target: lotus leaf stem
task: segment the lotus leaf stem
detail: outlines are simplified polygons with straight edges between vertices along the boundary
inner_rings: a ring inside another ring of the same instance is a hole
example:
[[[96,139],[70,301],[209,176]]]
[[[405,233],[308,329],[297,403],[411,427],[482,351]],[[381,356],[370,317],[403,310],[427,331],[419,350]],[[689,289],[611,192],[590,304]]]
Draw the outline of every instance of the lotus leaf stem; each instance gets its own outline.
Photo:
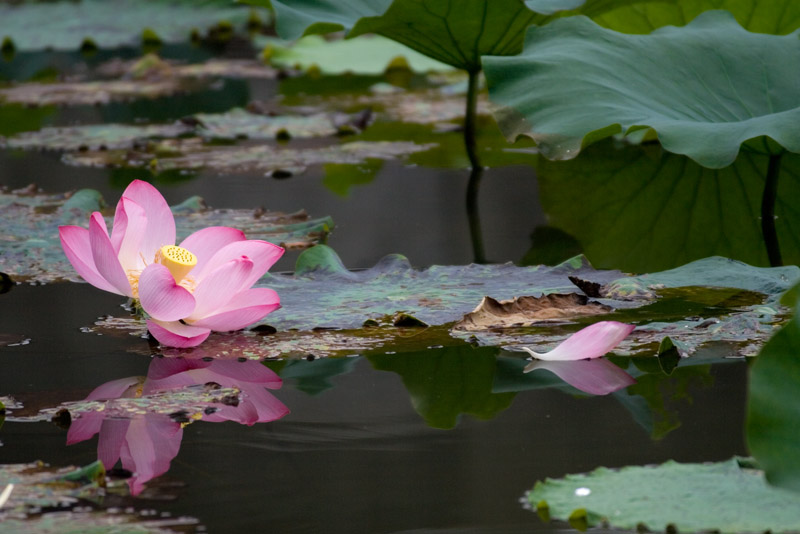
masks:
[[[775,223],[775,206],[777,195],[778,178],[780,173],[780,166],[782,154],[778,153],[770,156],[762,199],[761,212],[762,233],[766,248],[770,264],[774,267],[783,265]]]

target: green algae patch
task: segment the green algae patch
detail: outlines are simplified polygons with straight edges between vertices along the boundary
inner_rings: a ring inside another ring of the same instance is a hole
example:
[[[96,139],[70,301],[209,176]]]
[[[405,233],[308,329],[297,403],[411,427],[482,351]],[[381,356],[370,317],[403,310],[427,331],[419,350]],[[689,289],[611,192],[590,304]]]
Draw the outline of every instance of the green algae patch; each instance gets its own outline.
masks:
[[[526,499],[534,509],[546,507],[552,519],[567,520],[578,510],[584,510],[588,526],[607,525],[613,528],[630,530],[645,529],[654,531],[671,530],[681,532],[715,531],[722,533],[753,532],[795,532],[800,530],[800,495],[768,486],[761,471],[741,466],[735,458],[725,462],[698,464],[683,464],[671,461],[657,466],[630,466],[619,469],[599,468],[589,474],[569,475],[560,479],[548,479],[539,483],[526,495]]]
[[[80,280],[63,254],[58,235],[58,226],[66,224],[86,226],[91,211],[103,210],[104,202],[97,191],[83,190],[73,194],[44,195],[33,189],[15,192],[0,191],[0,223],[6,231],[0,242],[0,270],[16,281],[49,282],[60,280]],[[194,231],[210,226],[231,226],[241,229],[250,239],[263,239],[290,249],[306,248],[325,239],[334,225],[329,217],[313,219],[303,211],[292,213],[271,212],[263,210],[217,210],[206,207],[198,196],[174,208],[179,241]],[[107,222],[111,226],[113,214],[109,212]]]

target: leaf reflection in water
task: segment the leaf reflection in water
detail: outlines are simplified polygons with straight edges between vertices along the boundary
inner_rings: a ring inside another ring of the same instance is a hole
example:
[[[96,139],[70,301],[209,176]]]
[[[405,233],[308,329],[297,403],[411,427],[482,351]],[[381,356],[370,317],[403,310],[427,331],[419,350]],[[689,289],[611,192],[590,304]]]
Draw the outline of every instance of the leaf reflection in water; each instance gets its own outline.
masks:
[[[549,361],[535,360],[526,366],[524,372],[529,372],[542,369],[552,372],[565,382],[582,391],[594,395],[605,395],[620,390],[637,382],[634,378],[615,364],[605,359],[595,359],[591,360],[563,361]]]
[[[184,358],[155,358],[151,363],[146,377],[132,377],[111,381],[96,388],[85,400],[105,401],[108,406],[120,398],[142,398],[167,392],[180,392],[188,387],[211,383],[230,388],[236,388],[240,393],[236,403],[219,402],[193,413],[186,410],[167,415],[150,411],[147,404],[129,418],[108,415],[113,410],[77,411],[72,413],[72,421],[67,438],[68,445],[86,440],[98,433],[98,457],[107,469],[111,469],[120,459],[123,468],[133,473],[128,482],[132,496],[143,491],[146,482],[165,473],[178,453],[185,425],[197,420],[209,422],[233,421],[249,425],[277,420],[289,413],[289,409],[265,389],[279,389],[283,382],[274,372],[256,361],[207,360]]]

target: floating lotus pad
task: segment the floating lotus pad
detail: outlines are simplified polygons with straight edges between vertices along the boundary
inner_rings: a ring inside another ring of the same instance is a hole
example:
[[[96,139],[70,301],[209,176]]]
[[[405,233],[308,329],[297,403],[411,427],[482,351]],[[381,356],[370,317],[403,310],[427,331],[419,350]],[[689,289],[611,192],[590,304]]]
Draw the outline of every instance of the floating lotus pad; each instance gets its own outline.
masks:
[[[20,84],[5,88],[0,88],[0,103],[15,103],[33,106],[62,105],[92,105],[107,104],[113,101],[143,98],[153,99],[171,95],[196,87],[178,78],[171,78],[159,80],[120,80],[85,82],[41,83],[32,83]]]
[[[584,146],[618,133],[628,133],[647,128],[655,130],[663,147],[670,152],[686,155],[705,167],[723,168],[734,162],[744,141],[767,135],[789,152],[800,152],[800,108],[795,97],[800,75],[791,66],[800,61],[799,35],[776,36],[746,32],[727,11],[704,12],[686,27],[665,27],[645,36],[621,34],[603,28],[583,17],[568,17],[539,28],[528,29],[525,51],[520,56],[483,58],[492,101],[501,108],[495,113],[504,132],[511,139],[523,133],[537,141],[541,153],[552,160],[574,158]]]
[[[265,145],[230,146],[208,145],[199,138],[182,139],[169,139],[148,147],[143,151],[94,151],[66,154],[64,160],[67,164],[87,166],[138,167],[156,168],[160,171],[176,169],[209,169],[221,172],[260,172],[266,175],[280,171],[295,174],[305,171],[306,166],[331,163],[348,164],[361,163],[368,159],[390,159],[427,150],[435,145],[421,145],[411,142],[351,142],[338,145],[303,149],[283,148]]]
[[[118,511],[112,512],[86,509],[89,501],[100,502],[105,494],[106,474],[102,464],[98,461],[81,468],[69,467],[59,468],[51,467],[41,462],[0,465],[0,493],[10,484],[15,485],[2,510],[3,532],[33,534],[59,532],[68,532],[98,534],[164,534],[175,532],[175,528],[197,525],[197,520],[187,517],[163,519],[146,519],[136,514]],[[54,508],[59,510],[42,513],[42,509]],[[80,504],[81,510],[72,509]]]
[[[250,17],[250,8],[206,0],[189,1],[181,0],[117,0],[113,2],[102,0],[81,0],[76,2],[72,1],[7,3],[0,4],[0,18],[3,22],[0,38],[9,37],[17,50],[42,50],[48,48],[60,50],[78,50],[87,37],[100,48],[141,45],[144,30],[148,29],[164,42],[188,42],[193,30],[206,30],[222,21],[243,27]],[[266,19],[267,13],[260,10],[259,15]]]
[[[59,280],[79,280],[78,276],[63,254],[58,235],[58,226],[64,224],[87,225],[89,212],[102,209],[104,202],[97,191],[83,190],[73,195],[19,194],[0,192],[0,222],[6,230],[6,238],[1,242],[0,270],[16,280],[47,282]],[[201,228],[218,225],[231,226],[241,229],[250,239],[263,239],[290,248],[304,248],[323,240],[334,225],[330,218],[312,219],[304,212],[289,214],[259,210],[216,210],[205,208],[201,199],[196,198],[173,208],[178,232],[178,240]],[[110,215],[106,223],[113,224]]]
[[[205,138],[226,139],[275,139],[285,135],[292,138],[303,138],[333,136],[339,132],[338,124],[346,123],[350,118],[347,114],[319,113],[306,116],[299,115],[273,116],[261,115],[236,108],[228,112],[212,114],[202,113],[190,116],[172,124],[133,125],[119,124],[104,124],[61,127],[48,127],[40,130],[20,133],[5,140],[0,137],[0,148],[66,150],[131,149],[152,140],[182,136],[197,135]]]
[[[660,531],[673,529],[682,532],[714,531],[722,533],[755,532],[797,532],[800,528],[800,494],[768,486],[761,471],[740,466],[736,458],[722,463],[682,464],[671,461],[658,466],[630,466],[615,470],[601,467],[590,473],[539,482],[525,497],[534,509],[546,509],[551,518],[587,524],[591,526],[606,524],[615,529]]]

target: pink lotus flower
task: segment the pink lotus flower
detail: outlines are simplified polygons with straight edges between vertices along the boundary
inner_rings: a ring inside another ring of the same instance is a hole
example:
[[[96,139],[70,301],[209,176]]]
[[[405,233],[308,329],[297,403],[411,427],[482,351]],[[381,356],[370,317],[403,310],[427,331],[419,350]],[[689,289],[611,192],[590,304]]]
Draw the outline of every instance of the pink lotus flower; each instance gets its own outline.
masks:
[[[67,257],[78,273],[88,282],[98,288],[139,300],[142,307],[149,316],[147,324],[152,335],[163,345],[183,348],[195,346],[203,342],[212,331],[239,330],[259,320],[281,306],[278,295],[272,289],[251,287],[284,254],[282,248],[266,241],[248,240],[240,230],[227,227],[211,227],[196,231],[175,247],[176,232],[174,218],[166,201],[154,187],[140,180],[134,180],[125,190],[117,206],[111,235],[100,212],[91,215],[88,229],[76,226],[61,226],[59,230],[62,246]]]
[[[551,351],[546,353],[538,353],[527,347],[520,347],[537,359],[550,361],[591,359],[603,356],[614,348],[634,330],[636,326],[613,321],[602,321],[584,328],[572,335]]]

